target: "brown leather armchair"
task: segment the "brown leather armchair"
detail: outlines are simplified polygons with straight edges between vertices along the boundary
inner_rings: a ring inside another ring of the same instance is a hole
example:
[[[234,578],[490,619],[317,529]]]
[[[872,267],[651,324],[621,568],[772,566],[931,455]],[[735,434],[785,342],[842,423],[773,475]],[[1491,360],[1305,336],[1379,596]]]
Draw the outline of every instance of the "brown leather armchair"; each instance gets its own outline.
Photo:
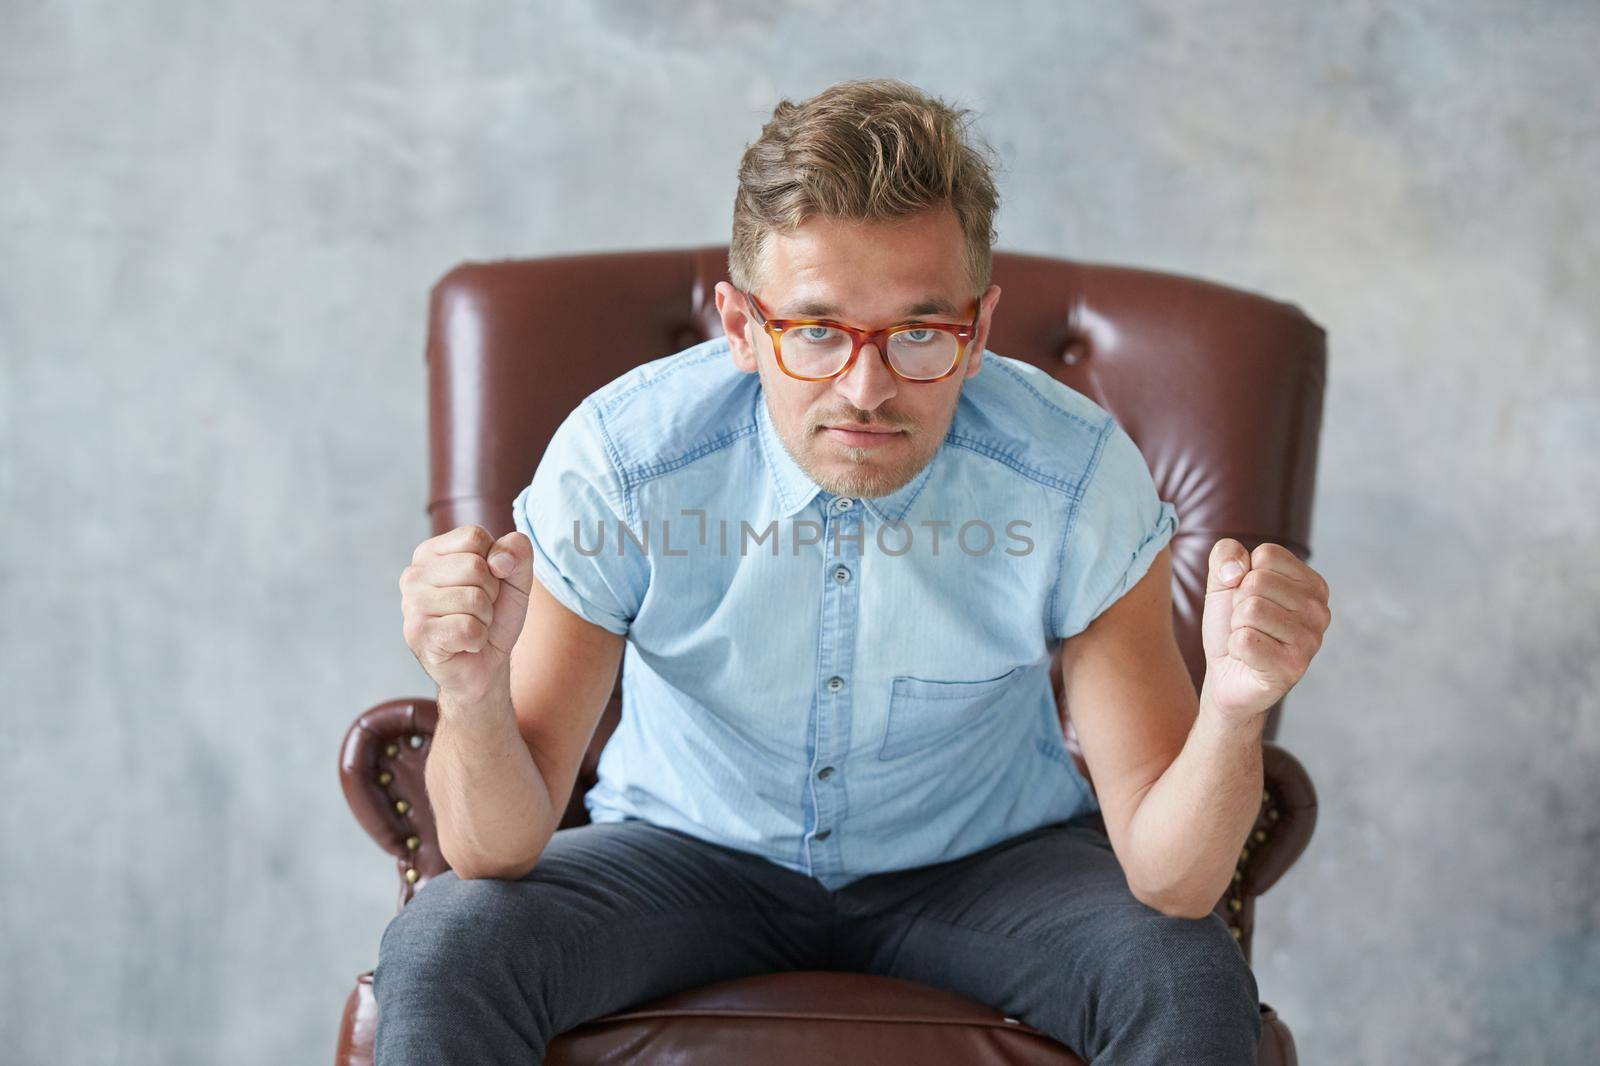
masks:
[[[1174,501],[1181,523],[1172,545],[1176,632],[1197,689],[1205,675],[1200,626],[1209,549],[1218,537],[1283,544],[1307,560],[1326,361],[1325,332],[1295,306],[1191,277],[1013,253],[995,253],[993,279],[1005,290],[986,348],[1034,363],[1106,407],[1141,446],[1163,499]],[[509,503],[528,481],[554,429],[586,394],[636,364],[721,334],[712,287],[727,277],[725,247],[581,255],[461,265],[432,289],[428,346],[432,532],[476,522],[498,537],[513,529]],[[585,1023],[554,1038],[545,1061],[551,1064],[672,1062],[793,1064],[825,1061],[1081,1065],[1081,1059],[1059,1043],[987,1006],[923,984],[859,973],[781,972],[690,990]],[[397,861],[400,908],[426,880],[445,870],[422,773],[438,711],[432,698],[393,699],[362,712],[346,735],[339,763],[345,796],[364,829]],[[1229,888],[1215,906],[1250,957],[1255,899],[1275,883],[1307,846],[1315,822],[1316,796],[1302,764],[1275,742],[1282,703],[1268,714],[1262,806]],[[347,999],[335,1063],[370,1063],[377,1013],[368,970]],[[622,714],[619,683],[586,754],[562,827],[586,824],[583,793],[594,784],[598,758]],[[1265,1002],[1259,1063],[1296,1063],[1293,1037]],[[1059,709],[1068,747],[1087,779],[1088,772],[1064,703]]]

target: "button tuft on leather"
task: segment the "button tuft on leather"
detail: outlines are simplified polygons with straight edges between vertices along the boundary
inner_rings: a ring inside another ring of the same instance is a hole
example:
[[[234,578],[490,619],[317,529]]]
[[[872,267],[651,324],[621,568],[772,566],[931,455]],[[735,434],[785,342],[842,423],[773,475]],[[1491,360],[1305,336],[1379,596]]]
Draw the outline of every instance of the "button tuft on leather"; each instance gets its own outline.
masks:
[[[1082,337],[1077,337],[1070,341],[1061,354],[1062,361],[1068,365],[1076,365],[1089,355],[1089,343],[1087,339]]]

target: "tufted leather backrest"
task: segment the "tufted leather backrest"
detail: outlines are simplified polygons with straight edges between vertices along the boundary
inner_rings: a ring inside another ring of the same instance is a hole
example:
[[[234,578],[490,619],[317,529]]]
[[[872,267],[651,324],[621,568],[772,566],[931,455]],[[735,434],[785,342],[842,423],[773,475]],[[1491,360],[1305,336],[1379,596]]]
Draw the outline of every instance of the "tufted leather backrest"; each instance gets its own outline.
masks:
[[[1197,691],[1205,675],[1199,627],[1210,547],[1222,535],[1237,538],[1249,549],[1271,540],[1310,560],[1310,525],[1325,376],[1325,331],[1292,304],[1204,280],[1161,272],[996,251],[992,279],[1003,291],[986,346],[992,352],[1032,362],[1107,409],[1140,445],[1162,498],[1174,502],[1181,523],[1173,542],[1175,627]],[[443,277],[432,290],[428,347],[431,473],[428,509],[435,534],[465,523],[479,523],[497,537],[513,529],[509,503],[529,480],[555,427],[590,392],[637,364],[722,334],[712,288],[727,277],[727,247],[720,245],[689,249],[590,254],[460,265]],[[587,754],[563,826],[587,820],[580,801],[620,710],[615,696]],[[1065,707],[1061,708],[1069,746],[1087,778]],[[1272,709],[1263,735],[1274,738],[1282,706]]]

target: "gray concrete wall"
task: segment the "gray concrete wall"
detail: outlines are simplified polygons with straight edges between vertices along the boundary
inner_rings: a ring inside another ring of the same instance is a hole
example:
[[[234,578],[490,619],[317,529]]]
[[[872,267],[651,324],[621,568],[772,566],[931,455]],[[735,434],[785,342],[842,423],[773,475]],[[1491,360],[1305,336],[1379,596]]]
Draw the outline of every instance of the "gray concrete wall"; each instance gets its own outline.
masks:
[[[401,639],[396,577],[424,536],[424,325],[427,287],[458,260],[725,241],[737,157],[781,94],[799,98],[847,76],[893,74],[973,107],[1003,159],[1002,247],[1196,273],[1297,301],[1329,329],[1332,350],[1312,563],[1331,580],[1336,621],[1321,655],[1292,697],[1280,737],[1314,773],[1324,805],[1312,849],[1258,908],[1259,986],[1295,1029],[1304,1062],[1577,1063],[1600,1046],[1600,812],[1599,392],[1599,7],[1581,2],[989,4],[599,5],[238,3],[9,3],[0,8],[0,825],[10,870],[0,882],[0,1044],[9,1063],[235,1064],[327,1061],[344,997],[394,911],[393,868],[347,814],[335,774],[339,737],[360,708],[431,689]]]

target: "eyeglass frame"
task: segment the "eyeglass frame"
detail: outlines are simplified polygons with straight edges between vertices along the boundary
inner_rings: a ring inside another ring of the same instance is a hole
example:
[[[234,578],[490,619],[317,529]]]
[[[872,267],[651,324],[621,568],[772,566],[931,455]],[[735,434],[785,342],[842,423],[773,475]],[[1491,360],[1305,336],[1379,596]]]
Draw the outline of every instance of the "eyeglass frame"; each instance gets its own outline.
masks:
[[[982,307],[981,299],[977,302],[971,324],[965,325],[947,323],[906,321],[876,330],[859,329],[830,319],[770,319],[753,293],[737,290],[745,296],[759,319],[762,327],[772,339],[775,357],[780,369],[789,376],[798,380],[813,382],[833,380],[847,373],[854,365],[864,344],[873,341],[884,365],[897,380],[915,384],[927,384],[947,379],[960,369],[976,330]],[[797,374],[785,365],[781,351],[781,335],[792,327],[814,325],[837,329],[852,337],[852,351],[839,369],[830,375],[814,377]],[[939,376],[928,378],[909,377],[896,370],[887,355],[887,342],[893,334],[919,329],[935,329],[955,335],[959,343],[957,354],[950,367]]]

